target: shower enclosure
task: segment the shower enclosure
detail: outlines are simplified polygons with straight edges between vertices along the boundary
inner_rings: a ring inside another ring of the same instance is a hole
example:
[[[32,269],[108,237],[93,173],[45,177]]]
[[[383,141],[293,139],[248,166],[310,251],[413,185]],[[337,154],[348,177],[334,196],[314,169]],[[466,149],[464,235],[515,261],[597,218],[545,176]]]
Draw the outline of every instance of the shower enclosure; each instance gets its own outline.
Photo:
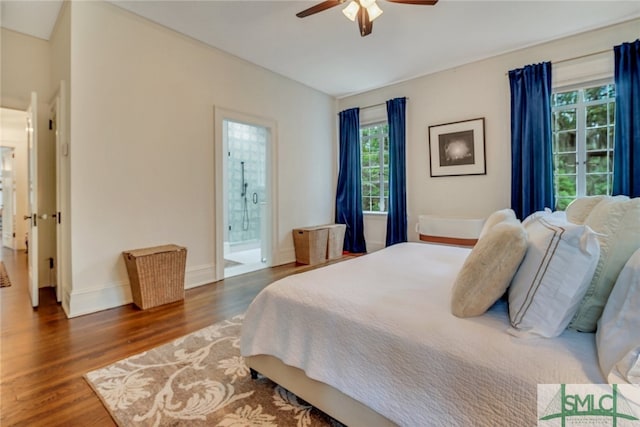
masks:
[[[267,230],[266,219],[267,187],[267,146],[269,135],[268,128],[227,120],[223,121],[223,137],[226,142],[227,154],[225,172],[226,216],[225,221],[225,240],[224,245],[225,277],[264,268],[267,258],[264,234]]]

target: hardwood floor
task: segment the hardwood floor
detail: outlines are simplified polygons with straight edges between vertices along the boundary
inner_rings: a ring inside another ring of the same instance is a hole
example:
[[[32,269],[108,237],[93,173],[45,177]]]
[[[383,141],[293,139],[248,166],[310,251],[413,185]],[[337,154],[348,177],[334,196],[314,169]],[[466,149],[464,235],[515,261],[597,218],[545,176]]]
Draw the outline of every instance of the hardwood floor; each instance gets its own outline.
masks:
[[[289,264],[239,276],[186,291],[185,300],[143,311],[129,305],[71,319],[67,319],[60,305],[56,302],[53,288],[40,289],[40,307],[32,309],[27,289],[27,259],[24,253],[3,249],[2,256],[12,283],[12,287],[0,288],[1,327],[0,376],[0,426],[111,426],[115,425],[107,411],[82,377],[87,372],[164,343],[237,314],[244,312],[257,293],[270,283],[280,278],[316,267]]]

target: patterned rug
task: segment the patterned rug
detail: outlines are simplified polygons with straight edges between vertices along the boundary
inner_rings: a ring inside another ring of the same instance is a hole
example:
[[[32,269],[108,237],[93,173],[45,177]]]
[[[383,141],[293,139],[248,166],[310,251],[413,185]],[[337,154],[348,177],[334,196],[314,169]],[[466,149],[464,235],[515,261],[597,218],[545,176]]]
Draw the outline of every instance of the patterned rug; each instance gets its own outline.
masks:
[[[11,282],[9,278],[4,264],[3,261],[0,261],[0,287],[6,287],[11,286]]]
[[[252,380],[248,369],[239,353],[239,337],[243,314],[190,334],[164,345],[86,374],[85,378],[101,400],[119,426],[215,426],[230,427],[251,426],[262,427],[293,426],[297,427],[328,426],[338,427],[342,425],[266,378]]]

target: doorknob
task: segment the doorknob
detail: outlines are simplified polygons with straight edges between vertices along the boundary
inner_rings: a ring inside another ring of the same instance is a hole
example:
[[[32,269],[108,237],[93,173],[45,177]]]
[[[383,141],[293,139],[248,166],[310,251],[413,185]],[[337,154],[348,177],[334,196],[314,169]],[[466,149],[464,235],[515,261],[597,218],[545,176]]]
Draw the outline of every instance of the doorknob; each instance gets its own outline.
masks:
[[[37,226],[37,220],[38,216],[36,215],[24,215],[23,219],[25,220],[30,219],[32,220],[32,224],[34,228],[35,227]]]

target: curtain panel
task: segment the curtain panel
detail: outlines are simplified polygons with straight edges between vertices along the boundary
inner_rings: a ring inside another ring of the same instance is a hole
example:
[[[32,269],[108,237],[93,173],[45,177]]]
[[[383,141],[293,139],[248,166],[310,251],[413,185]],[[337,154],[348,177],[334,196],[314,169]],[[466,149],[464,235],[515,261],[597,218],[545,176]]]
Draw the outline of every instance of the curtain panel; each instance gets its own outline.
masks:
[[[407,241],[407,220],[406,195],[406,98],[396,98],[386,102],[389,130],[389,195],[387,213],[386,247]]]
[[[614,47],[614,57],[616,96],[614,149],[613,181],[613,195],[623,194],[632,197],[640,197],[640,39],[630,43],[625,43]]]
[[[511,143],[512,153],[511,206],[517,217],[523,219],[530,214],[548,207],[554,210],[555,206],[554,197],[551,104],[552,87],[551,82],[551,62],[544,62],[509,71],[509,76],[511,95]]]
[[[336,195],[336,223],[346,225],[344,244],[344,250],[353,253],[366,253],[366,247],[364,235],[364,226],[362,200],[361,176],[360,141],[359,108],[352,108],[339,113],[339,140],[340,144],[339,151],[339,171]]]

